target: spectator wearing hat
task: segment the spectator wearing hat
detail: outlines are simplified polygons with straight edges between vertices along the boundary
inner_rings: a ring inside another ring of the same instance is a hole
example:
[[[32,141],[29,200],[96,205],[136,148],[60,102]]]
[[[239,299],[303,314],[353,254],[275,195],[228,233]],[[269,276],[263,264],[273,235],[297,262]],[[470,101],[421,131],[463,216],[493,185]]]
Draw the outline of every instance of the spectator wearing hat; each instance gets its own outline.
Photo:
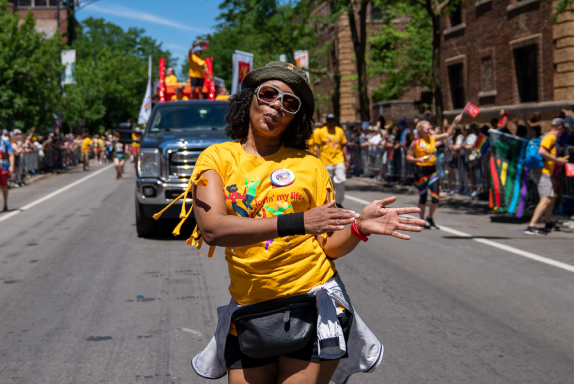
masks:
[[[191,88],[191,99],[194,99],[195,91],[197,87],[198,99],[203,99],[202,89],[205,75],[206,75],[213,80],[207,69],[206,62],[201,58],[201,54],[204,49],[201,45],[196,45],[190,49],[188,54],[189,66],[189,73]]]
[[[313,136],[313,142],[317,148],[317,155],[325,166],[334,185],[336,202],[337,207],[341,208],[345,193],[346,170],[350,160],[344,149],[347,143],[347,138],[342,128],[336,126],[336,119],[334,114],[328,114],[326,118],[326,125],[321,128],[316,129]]]
[[[183,86],[181,86],[176,89],[175,94],[171,97],[170,101],[184,101],[189,100],[189,98],[183,94]],[[193,90],[191,94],[191,95],[193,99]]]
[[[557,153],[556,143],[558,139],[564,131],[566,122],[561,118],[555,118],[552,122],[550,131],[542,137],[539,149],[539,154],[544,160],[544,166],[539,170],[531,171],[531,177],[536,184],[540,200],[535,209],[529,224],[524,233],[531,236],[543,235],[547,235],[555,226],[552,220],[552,212],[556,197],[552,180],[555,164],[564,165],[568,162],[565,158],[556,157]],[[537,228],[537,223],[543,213],[545,216],[545,228]]]
[[[178,79],[174,72],[173,68],[169,67],[167,71],[167,75],[165,78],[165,84],[168,85],[174,85],[178,83]]]

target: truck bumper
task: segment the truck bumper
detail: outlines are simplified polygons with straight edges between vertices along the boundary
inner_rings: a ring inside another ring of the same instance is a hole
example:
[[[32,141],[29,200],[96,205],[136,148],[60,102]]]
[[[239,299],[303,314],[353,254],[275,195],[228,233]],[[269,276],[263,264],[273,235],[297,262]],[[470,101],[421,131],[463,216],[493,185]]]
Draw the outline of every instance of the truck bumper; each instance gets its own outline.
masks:
[[[157,179],[149,178],[151,179],[136,179],[136,201],[142,206],[144,215],[147,217],[152,218],[154,214],[162,210],[178,196],[185,191],[188,183],[165,183]],[[162,218],[171,219],[179,218],[183,201],[179,200],[162,215]],[[190,192],[185,202],[187,211],[190,209],[193,201]],[[154,194],[146,196],[144,194],[144,187],[153,188]]]

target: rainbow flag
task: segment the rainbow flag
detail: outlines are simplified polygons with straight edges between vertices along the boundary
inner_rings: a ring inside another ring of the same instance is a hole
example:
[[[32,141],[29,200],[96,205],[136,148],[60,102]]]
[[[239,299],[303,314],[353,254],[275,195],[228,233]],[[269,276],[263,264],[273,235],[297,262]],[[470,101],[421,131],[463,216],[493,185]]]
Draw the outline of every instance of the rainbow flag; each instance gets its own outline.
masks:
[[[483,157],[486,156],[487,151],[490,147],[490,138],[482,134],[480,134],[475,144],[475,148]]]
[[[489,133],[492,144],[490,161],[491,187],[489,199],[490,207],[500,212],[506,212],[521,218],[523,215],[527,198],[527,184],[529,176],[529,170],[524,163],[528,141],[508,134],[502,133],[496,130],[490,130]]]

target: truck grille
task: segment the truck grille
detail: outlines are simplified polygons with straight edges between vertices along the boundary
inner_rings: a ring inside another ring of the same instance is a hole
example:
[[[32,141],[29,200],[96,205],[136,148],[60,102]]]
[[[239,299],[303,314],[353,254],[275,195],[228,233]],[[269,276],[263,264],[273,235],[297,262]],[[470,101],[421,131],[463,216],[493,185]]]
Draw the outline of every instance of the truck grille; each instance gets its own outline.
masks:
[[[203,149],[194,149],[192,150],[180,150],[176,152],[171,152],[169,155],[169,179],[189,179],[191,176],[197,160]]]

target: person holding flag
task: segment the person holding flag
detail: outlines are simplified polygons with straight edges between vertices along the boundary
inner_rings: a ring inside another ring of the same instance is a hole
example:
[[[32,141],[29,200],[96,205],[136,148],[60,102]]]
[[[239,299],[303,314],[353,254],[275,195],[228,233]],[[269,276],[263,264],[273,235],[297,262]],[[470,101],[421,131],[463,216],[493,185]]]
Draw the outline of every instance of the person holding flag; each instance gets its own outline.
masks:
[[[445,140],[454,135],[456,126],[462,118],[462,113],[456,116],[452,124],[446,133],[437,134],[433,134],[430,122],[423,120],[419,122],[416,127],[418,134],[418,138],[411,143],[406,158],[408,162],[415,163],[414,177],[415,185],[419,191],[419,198],[420,218],[424,220],[428,192],[429,188],[431,192],[431,200],[429,214],[426,219],[424,229],[439,229],[434,222],[433,217],[439,202],[439,178],[436,167],[436,141],[440,141]]]

